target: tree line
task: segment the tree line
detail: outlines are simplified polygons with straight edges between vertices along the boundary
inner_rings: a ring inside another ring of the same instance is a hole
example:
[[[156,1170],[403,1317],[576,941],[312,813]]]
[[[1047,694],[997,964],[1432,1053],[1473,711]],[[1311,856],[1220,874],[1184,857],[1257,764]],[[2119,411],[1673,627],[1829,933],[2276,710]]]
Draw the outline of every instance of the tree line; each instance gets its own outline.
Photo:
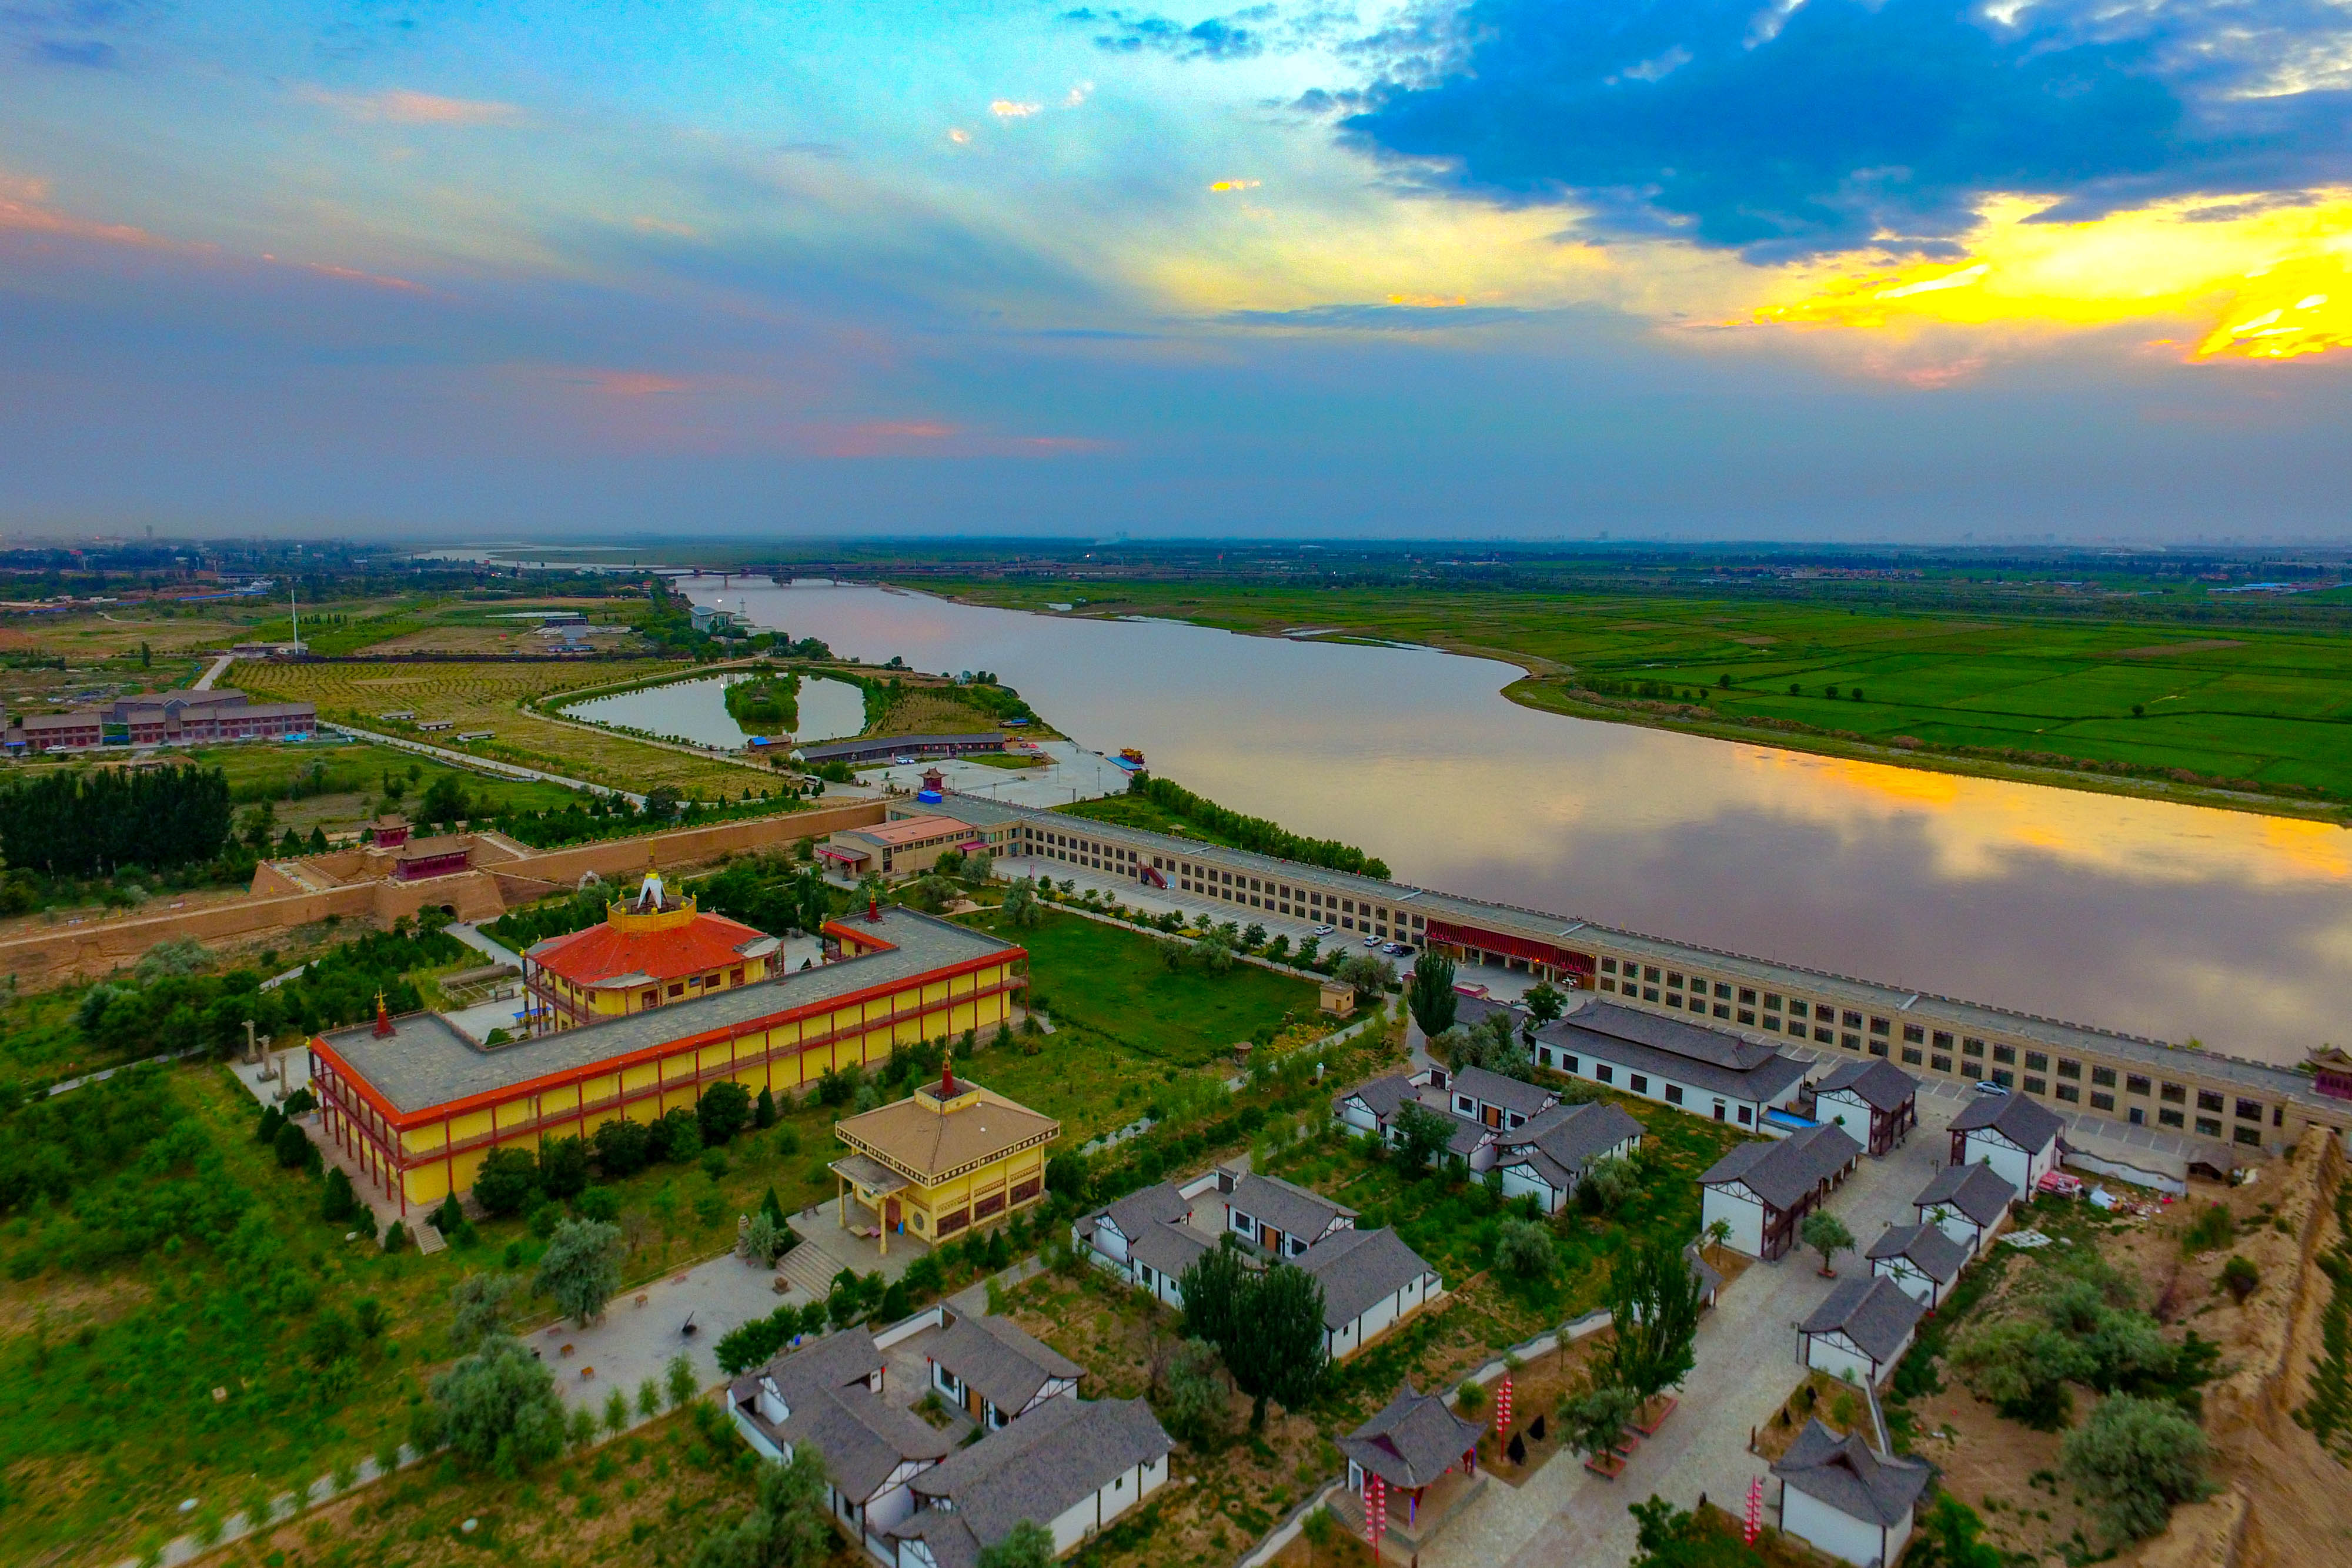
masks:
[[[216,859],[228,841],[231,814],[230,790],[223,770],[188,765],[156,768],[51,772],[0,790],[0,852],[13,866],[39,867],[52,875],[94,875],[125,865],[165,870]]]
[[[1339,841],[1307,838],[1265,819],[1249,816],[1221,806],[1171,781],[1139,772],[1131,779],[1128,793],[1139,796],[1230,847],[1338,871],[1387,880],[1391,873],[1385,862]]]

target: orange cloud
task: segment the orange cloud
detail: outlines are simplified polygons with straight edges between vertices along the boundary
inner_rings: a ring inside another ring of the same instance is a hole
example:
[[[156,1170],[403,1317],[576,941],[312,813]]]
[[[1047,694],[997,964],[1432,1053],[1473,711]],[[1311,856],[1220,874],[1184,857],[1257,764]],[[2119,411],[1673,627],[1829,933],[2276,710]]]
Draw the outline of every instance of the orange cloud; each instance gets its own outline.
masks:
[[[337,94],[316,89],[304,89],[299,93],[305,100],[327,106],[354,120],[409,124],[463,126],[508,125],[520,122],[525,117],[520,107],[499,101],[463,99],[395,89],[372,94]]]
[[[1223,180],[1212,183],[1208,188],[1214,193],[1235,192],[1259,188],[1261,182],[1255,179],[1241,180]]]
[[[142,247],[180,248],[138,227],[99,223],[62,212],[49,204],[50,185],[46,180],[9,175],[0,171],[0,230],[35,233]]]
[[[990,111],[1000,119],[1023,119],[1037,114],[1041,110],[1041,104],[1000,99],[991,101]]]
[[[402,291],[425,293],[424,287],[412,281],[386,275],[380,275],[343,267],[319,263],[300,264],[307,270],[333,278]],[[276,260],[271,256],[265,256],[264,260]]]

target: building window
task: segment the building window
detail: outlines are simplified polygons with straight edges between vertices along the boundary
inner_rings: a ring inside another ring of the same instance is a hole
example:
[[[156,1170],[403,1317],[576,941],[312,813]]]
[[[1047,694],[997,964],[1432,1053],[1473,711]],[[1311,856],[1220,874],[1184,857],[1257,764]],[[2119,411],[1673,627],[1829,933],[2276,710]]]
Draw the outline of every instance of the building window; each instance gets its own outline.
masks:
[[[1753,988],[1739,988],[1737,999],[1745,1006],[1753,1007],[1757,1001],[1757,993]]]
[[[1763,1001],[1764,1009],[1769,1011],[1780,1009],[1782,1004],[1782,998],[1777,994],[1766,993]]]
[[[1670,1084],[1665,1087],[1664,1097],[1668,1103],[1678,1106],[1684,1104],[1684,1089],[1678,1085]]]
[[[1608,1063],[1596,1063],[1594,1073],[1596,1080],[1604,1083],[1613,1082],[1613,1068]]]
[[[1911,1047],[1905,1047],[1902,1052],[1902,1060],[1906,1065],[1917,1066],[1923,1061],[1924,1054],[1921,1050]]]
[[[1757,1022],[1757,1016],[1752,1008],[1743,1008],[1738,1010],[1737,1020],[1740,1025],[1752,1026]]]
[[[1938,1051],[1948,1051],[1953,1048],[1954,1038],[1950,1032],[1938,1030],[1934,1032],[1932,1045]]]
[[[2014,1073],[2011,1070],[1997,1068],[1992,1071],[1992,1081],[2005,1088],[2014,1086]]]
[[[2127,1120],[2131,1125],[2145,1125],[2147,1111],[2144,1107],[2135,1105],[2128,1108]]]
[[[1814,1027],[1813,1037],[1817,1042],[1826,1044],[1835,1043],[1835,1031],[1828,1028],[1818,1025]]]
[[[1680,973],[1669,971],[1665,977],[1665,984],[1672,988],[1681,988],[1684,982],[1684,977]]]
[[[1891,1028],[1890,1020],[1883,1018],[1874,1017],[1869,1020],[1869,1032],[1874,1035],[1884,1037],[1889,1035]]]
[[[1792,998],[1789,1005],[1790,1013],[1795,1018],[1805,1018],[1809,1013],[1808,1004],[1801,1000]]]
[[[2179,1104],[2186,1103],[2186,1086],[2176,1082],[2163,1082],[2160,1087],[2160,1099],[2168,1103]]]
[[[2027,1051],[2025,1058],[2025,1069],[2031,1072],[2047,1072],[2050,1060],[2045,1053],[2035,1051]]]
[[[2056,1089],[2056,1097],[2063,1102],[2079,1103],[2081,1092],[2077,1085],[2061,1083]]]
[[[1952,1059],[1946,1055],[1936,1055],[1929,1060],[1932,1071],[1948,1073],[1952,1071]]]
[[[2171,1109],[2159,1109],[2158,1119],[2160,1124],[2167,1127],[2180,1128],[2186,1124],[2184,1114],[2181,1111]]]
[[[1859,1035],[1849,1032],[1840,1035],[1839,1043],[1843,1048],[1851,1051],[1861,1050],[1862,1040]]]
[[[1962,1041],[1962,1052],[1964,1056],[1974,1058],[1982,1058],[1985,1053],[1985,1042],[1979,1038],[1968,1038]]]
[[[1780,1032],[1782,1027],[1781,1021],[1779,1018],[1768,1015],[1762,1019],[1762,1027],[1767,1030],[1774,1032]]]
[[[1678,1009],[1683,1006],[1683,998],[1678,993],[1668,992],[1664,998],[1664,1005]]]
[[[1752,1112],[1750,1107],[1743,1104],[1738,1109],[1738,1120],[1743,1125],[1751,1124],[1752,1119]]]
[[[1713,995],[1719,999],[1728,999],[1733,996],[1732,988],[1726,984],[1717,981],[1714,987]]]
[[[2082,1075],[2082,1062],[2070,1059],[2060,1059],[2057,1063],[2057,1075],[2062,1078],[2079,1079]]]
[[[1876,1057],[1884,1058],[1888,1055],[1889,1048],[1888,1041],[1874,1039],[1870,1040],[1868,1048],[1871,1054]]]
[[[2040,1095],[2047,1092],[2046,1082],[2043,1078],[2028,1076],[2024,1082],[2025,1092],[2031,1094]]]
[[[1906,1043],[1924,1044],[1926,1032],[1923,1027],[1910,1024],[1906,1024],[1903,1030],[1903,1039]]]
[[[1600,960],[1601,971],[1605,974],[1614,974],[1617,970],[1617,962],[1614,958],[1604,957]]]
[[[1561,1061],[1565,1071],[1570,1074],[1578,1074],[1580,1071],[1580,1059],[1573,1055],[1563,1055]]]
[[[1631,1092],[1636,1094],[1646,1095],[1649,1092],[1649,1084],[1646,1075],[1637,1073],[1630,1075],[1629,1085]]]
[[[1727,1019],[1731,1017],[1732,1009],[1727,1004],[1717,1003],[1712,1007],[1712,1014],[1715,1018]]]
[[[2233,1134],[2234,1142],[2250,1145],[2260,1145],[2261,1134],[2258,1128],[2250,1126],[2241,1126],[2234,1129]]]
[[[1863,1025],[1863,1016],[1857,1012],[1849,1010],[1844,1013],[1843,1020],[1843,1027],[1858,1030]]]
[[[2151,1081],[2147,1077],[2137,1075],[2126,1075],[2126,1087],[2129,1093],[2145,1096],[2151,1092]]]
[[[2014,1064],[2016,1061],[2016,1049],[2007,1045],[1996,1044],[1992,1051],[1992,1057],[1995,1061],[2007,1064]]]
[[[1648,966],[1644,967],[1643,979],[1648,982],[1656,982],[1660,977],[1660,973],[1656,966]]]
[[[1617,989],[1617,984],[1614,980],[1604,977],[1599,981],[1599,988],[1603,991],[1613,992]]]
[[[2115,1069],[2095,1066],[2091,1070],[2091,1081],[2095,1086],[2112,1089],[2116,1086],[2117,1079]]]
[[[2217,1137],[2221,1136],[2221,1125],[2220,1118],[2200,1116],[2196,1119],[2196,1130],[2200,1135]]]
[[[1643,992],[1643,999],[1655,1003],[1659,998],[1659,991],[1654,986],[1644,986]]]
[[[2112,1093],[2101,1092],[2095,1090],[2089,1098],[2093,1110],[2110,1113],[2115,1109],[2115,1097]]]
[[[2234,1110],[2237,1120],[2253,1122],[2259,1124],[2263,1115],[2263,1107],[2260,1102],[2240,1098],[2236,1101]]]

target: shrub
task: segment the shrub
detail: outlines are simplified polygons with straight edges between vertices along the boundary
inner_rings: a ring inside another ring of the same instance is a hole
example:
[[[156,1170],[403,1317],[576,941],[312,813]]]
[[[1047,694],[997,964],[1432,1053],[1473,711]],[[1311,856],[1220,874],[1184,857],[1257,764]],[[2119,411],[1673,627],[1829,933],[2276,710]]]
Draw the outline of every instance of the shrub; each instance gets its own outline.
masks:
[[[597,1162],[608,1180],[625,1177],[645,1168],[652,1156],[651,1137],[646,1125],[624,1118],[604,1124],[594,1131],[593,1143]]]
[[[1507,1273],[1523,1279],[1549,1277],[1555,1264],[1555,1249],[1552,1236],[1545,1226],[1526,1219],[1515,1218],[1503,1220],[1495,1250],[1496,1264]]]
[[[564,1442],[564,1408],[554,1388],[551,1371],[517,1341],[500,1334],[432,1380],[430,1404],[419,1406],[413,1440],[420,1453],[446,1444],[465,1462],[510,1477],[559,1456]]]
[[[611,1187],[601,1186],[591,1186],[581,1190],[572,1207],[582,1218],[610,1224],[617,1220],[620,1210],[620,1196]]]
[[[483,1211],[494,1218],[509,1218],[533,1207],[541,1196],[539,1165],[531,1150],[512,1146],[494,1147],[484,1158],[475,1176],[474,1194]]]
[[[2203,1433],[2171,1403],[2116,1395],[2102,1401],[2084,1426],[2068,1436],[2062,1448],[2062,1465],[2068,1477],[2096,1502],[2103,1520],[2117,1540],[2143,1539],[2162,1531],[2173,1504],[2194,1500],[2205,1494],[2209,1446]]]
[[[583,1139],[574,1135],[549,1139],[539,1152],[539,1183],[548,1197],[561,1200],[572,1198],[587,1186],[589,1176],[589,1148]]]
[[[341,1166],[329,1169],[322,1187],[320,1213],[323,1218],[331,1222],[341,1222],[348,1219],[359,1207],[357,1196],[348,1175]]]
[[[712,1146],[724,1145],[752,1121],[753,1108],[751,1092],[740,1082],[723,1080],[706,1088],[695,1110],[702,1142]]]
[[[2191,1254],[2209,1251],[2228,1244],[2235,1234],[2234,1223],[2227,1207],[2217,1203],[2204,1208],[2183,1234],[2183,1250]]]
[[[318,1150],[299,1125],[289,1121],[278,1127],[272,1140],[273,1154],[280,1166],[290,1170],[315,1170],[322,1162]]]
[[[2233,1256],[2224,1265],[2220,1277],[2221,1283],[2227,1289],[2235,1301],[2242,1304],[2258,1289],[2260,1282],[2259,1270],[2250,1260],[2242,1256]]]

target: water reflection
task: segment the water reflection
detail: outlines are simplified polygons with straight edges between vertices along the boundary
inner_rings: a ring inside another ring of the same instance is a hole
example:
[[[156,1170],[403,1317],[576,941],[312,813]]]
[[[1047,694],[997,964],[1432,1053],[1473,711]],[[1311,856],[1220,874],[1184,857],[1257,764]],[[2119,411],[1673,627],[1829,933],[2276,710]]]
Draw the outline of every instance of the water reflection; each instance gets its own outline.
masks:
[[[752,737],[725,707],[724,688],[747,676],[730,675],[674,682],[572,704],[564,710],[569,717],[714,748],[736,749]],[[860,688],[845,681],[803,678],[797,701],[799,725],[793,737],[798,742],[813,742],[856,735],[865,725],[864,695]]]
[[[1234,807],[1366,846],[1417,883],[2137,1032],[2287,1061],[2327,1037],[2352,988],[2352,838],[2331,826],[1912,770],[1536,714],[1499,696],[1515,666],[1425,651],[1257,639],[1159,622],[1108,622],[1003,612],[851,586],[759,587],[736,580],[726,592],[758,622],[876,662],[898,654],[918,669],[992,669],[1075,737],[1096,748],[1141,746],[1157,770]],[[715,598],[716,580],[685,585],[701,601]]]

